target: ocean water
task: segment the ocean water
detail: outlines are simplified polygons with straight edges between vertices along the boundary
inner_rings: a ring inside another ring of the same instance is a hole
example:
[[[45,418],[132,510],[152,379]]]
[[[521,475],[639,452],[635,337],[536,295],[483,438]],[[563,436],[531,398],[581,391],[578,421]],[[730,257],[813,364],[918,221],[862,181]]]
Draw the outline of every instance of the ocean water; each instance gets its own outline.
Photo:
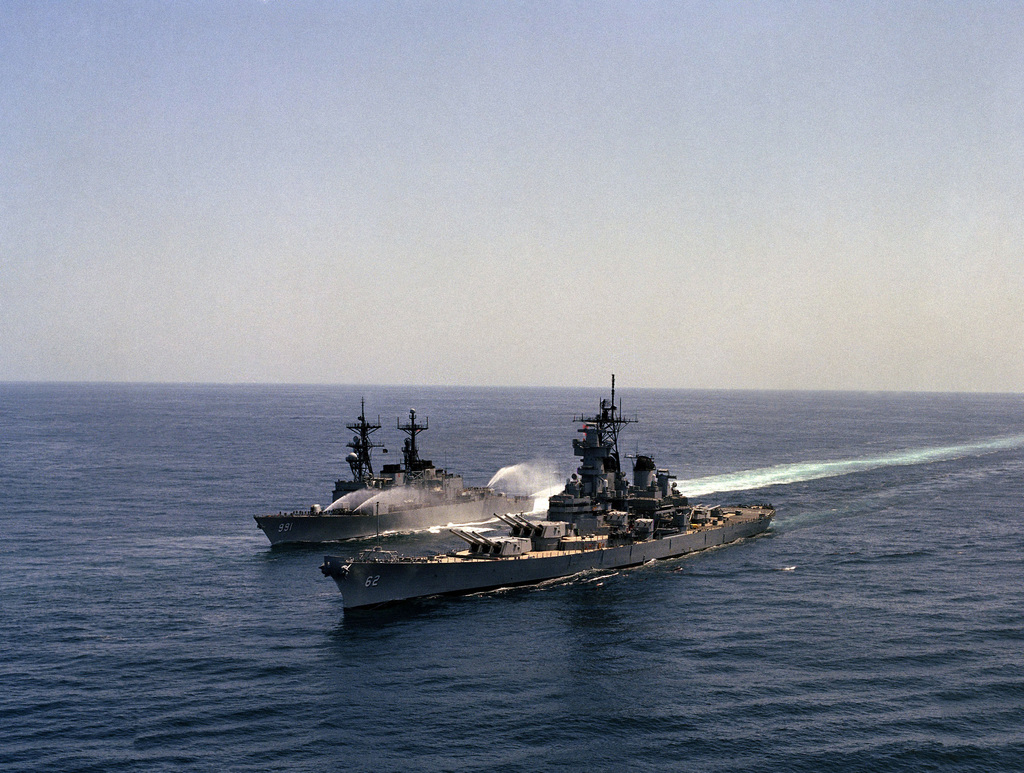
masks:
[[[412,406],[431,426],[420,438],[422,455],[483,485],[504,466],[529,465],[532,486],[572,472],[573,414],[596,409],[600,390],[6,384],[0,391],[0,767],[12,771],[537,771],[1020,771],[1024,758],[1024,395],[703,392],[619,389],[625,414],[641,420],[622,434],[622,451],[653,454],[699,502],[772,501],[779,513],[769,534],[724,548],[630,570],[466,597],[420,601],[373,613],[344,615],[338,590],[317,569],[324,553],[353,553],[360,544],[271,549],[251,515],[327,502],[363,395],[394,455],[401,446],[394,423]],[[382,537],[388,548],[430,554],[458,542],[443,531]]]

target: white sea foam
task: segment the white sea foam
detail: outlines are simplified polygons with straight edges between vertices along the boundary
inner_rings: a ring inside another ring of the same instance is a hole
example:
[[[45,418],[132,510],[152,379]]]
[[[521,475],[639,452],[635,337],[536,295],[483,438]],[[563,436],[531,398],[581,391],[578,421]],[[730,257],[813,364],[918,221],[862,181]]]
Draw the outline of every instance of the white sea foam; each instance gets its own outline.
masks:
[[[1024,446],[1024,434],[963,444],[947,446],[904,450],[877,456],[846,460],[822,461],[809,461],[703,477],[678,482],[679,491],[690,497],[722,492],[756,489],[774,485],[780,485],[846,475],[885,467],[924,464],[980,455]]]
[[[492,531],[505,525],[496,518],[492,518],[485,521],[461,523],[448,522],[448,525],[431,527],[425,530],[432,534],[439,534],[444,531],[454,528],[458,528],[464,531],[474,533],[483,533]]]

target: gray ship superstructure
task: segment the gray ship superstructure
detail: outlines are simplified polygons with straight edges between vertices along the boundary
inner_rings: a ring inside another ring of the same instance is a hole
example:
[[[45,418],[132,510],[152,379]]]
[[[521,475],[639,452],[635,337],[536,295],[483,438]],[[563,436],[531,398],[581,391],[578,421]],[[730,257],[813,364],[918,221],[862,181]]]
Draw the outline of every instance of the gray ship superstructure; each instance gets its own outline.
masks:
[[[775,512],[770,504],[723,507],[692,504],[677,489],[668,470],[657,468],[650,456],[637,455],[634,459],[632,484],[621,470],[618,442],[619,430],[636,419],[624,419],[614,402],[614,375],[611,400],[601,400],[596,415],[574,419],[582,423],[581,436],[573,441],[574,454],[583,460],[560,494],[550,497],[547,518],[507,513],[498,516],[510,527],[507,535],[494,537],[455,527],[450,531],[467,543],[467,548],[440,555],[421,557],[402,556],[377,546],[361,553],[356,559],[326,556],[321,571],[338,583],[345,609],[366,608],[419,597],[464,593],[535,583],[591,570],[622,568],[702,550],[759,534],[768,529]]]
[[[428,428],[429,421],[419,422],[415,410],[410,410],[407,423],[397,422],[397,429],[405,434],[402,464],[385,464],[379,475],[373,473],[371,454],[372,448],[383,448],[371,436],[381,428],[379,420],[375,423],[366,419],[364,404],[358,420],[345,426],[355,434],[347,445],[351,450],[346,459],[352,471],[352,480],[336,480],[331,505],[324,510],[317,504],[306,510],[253,516],[272,544],[313,543],[374,536],[383,532],[419,530],[456,523],[469,523],[490,520],[494,515],[533,510],[534,499],[530,496],[510,495],[485,487],[466,487],[461,476],[436,467],[430,460],[419,458],[417,436]]]

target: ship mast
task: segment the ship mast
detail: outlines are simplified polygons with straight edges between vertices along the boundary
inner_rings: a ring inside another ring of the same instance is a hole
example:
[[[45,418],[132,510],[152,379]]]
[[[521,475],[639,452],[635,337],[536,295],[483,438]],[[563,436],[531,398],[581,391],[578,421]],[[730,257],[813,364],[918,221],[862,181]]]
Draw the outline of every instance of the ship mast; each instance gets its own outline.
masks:
[[[371,449],[377,447],[384,447],[382,443],[374,443],[371,438],[372,434],[381,428],[379,417],[376,423],[368,422],[365,416],[365,397],[361,401],[361,411],[357,422],[346,424],[346,428],[355,433],[352,439],[347,445],[352,451],[347,458],[355,481],[368,482],[373,476],[371,460]]]
[[[620,469],[620,457],[618,447],[618,435],[622,428],[629,423],[637,423],[637,418],[629,419],[621,417],[621,406],[615,406],[615,375],[612,373],[611,390],[611,399],[600,399],[598,414],[590,417],[581,415],[574,417],[574,422],[582,422],[596,429],[599,444],[604,445],[606,441],[610,441],[612,450],[611,455],[615,462],[616,472]]]
[[[421,466],[417,448],[416,439],[417,435],[428,428],[429,420],[428,416],[426,423],[418,424],[416,420],[416,413],[414,409],[410,409],[409,414],[409,421],[405,424],[398,423],[397,428],[408,435],[408,439],[405,441],[403,452],[406,473],[414,472],[417,468]]]
[[[621,417],[621,408],[614,404],[614,374],[612,380],[612,399],[600,399],[598,412],[594,416],[576,415],[573,420],[584,425],[578,430],[584,437],[573,441],[574,454],[583,458],[583,463],[577,470],[580,487],[576,496],[590,497],[595,507],[606,511],[609,507],[624,509],[628,486],[625,475],[622,471],[618,443],[619,432],[626,424],[637,423],[637,418],[629,419]]]

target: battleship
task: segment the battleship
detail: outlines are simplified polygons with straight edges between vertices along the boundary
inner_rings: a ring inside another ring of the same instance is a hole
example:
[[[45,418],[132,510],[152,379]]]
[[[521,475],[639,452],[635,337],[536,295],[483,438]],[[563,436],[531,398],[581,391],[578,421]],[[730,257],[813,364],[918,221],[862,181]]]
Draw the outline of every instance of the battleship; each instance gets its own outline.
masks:
[[[467,544],[464,548],[432,556],[404,556],[377,545],[350,559],[327,555],[319,569],[338,584],[345,610],[377,607],[421,597],[462,594],[542,582],[594,570],[618,569],[675,557],[752,537],[767,530],[776,511],[770,504],[730,506],[692,504],[679,491],[668,469],[658,469],[650,455],[634,455],[632,484],[622,470],[617,438],[623,427],[638,420],[624,418],[615,403],[614,375],[610,400],[601,399],[596,415],[574,417],[582,437],[573,440],[574,454],[583,460],[560,494],[551,496],[545,519],[522,513],[495,514],[509,527],[507,535],[495,537],[456,527],[449,531]]]
[[[488,487],[465,486],[462,476],[435,467],[432,462],[419,456],[417,436],[428,428],[429,421],[418,422],[415,410],[410,410],[407,423],[397,423],[397,429],[406,434],[402,464],[384,464],[379,475],[373,472],[371,450],[386,447],[372,439],[382,424],[367,420],[363,401],[358,421],[345,426],[355,434],[346,446],[351,450],[346,459],[351,469],[353,479],[336,481],[331,505],[326,508],[316,505],[304,510],[254,516],[257,525],[274,545],[285,543],[316,543],[370,537],[385,532],[421,530],[456,523],[469,523],[491,520],[497,515],[533,509],[534,497],[502,493]]]

